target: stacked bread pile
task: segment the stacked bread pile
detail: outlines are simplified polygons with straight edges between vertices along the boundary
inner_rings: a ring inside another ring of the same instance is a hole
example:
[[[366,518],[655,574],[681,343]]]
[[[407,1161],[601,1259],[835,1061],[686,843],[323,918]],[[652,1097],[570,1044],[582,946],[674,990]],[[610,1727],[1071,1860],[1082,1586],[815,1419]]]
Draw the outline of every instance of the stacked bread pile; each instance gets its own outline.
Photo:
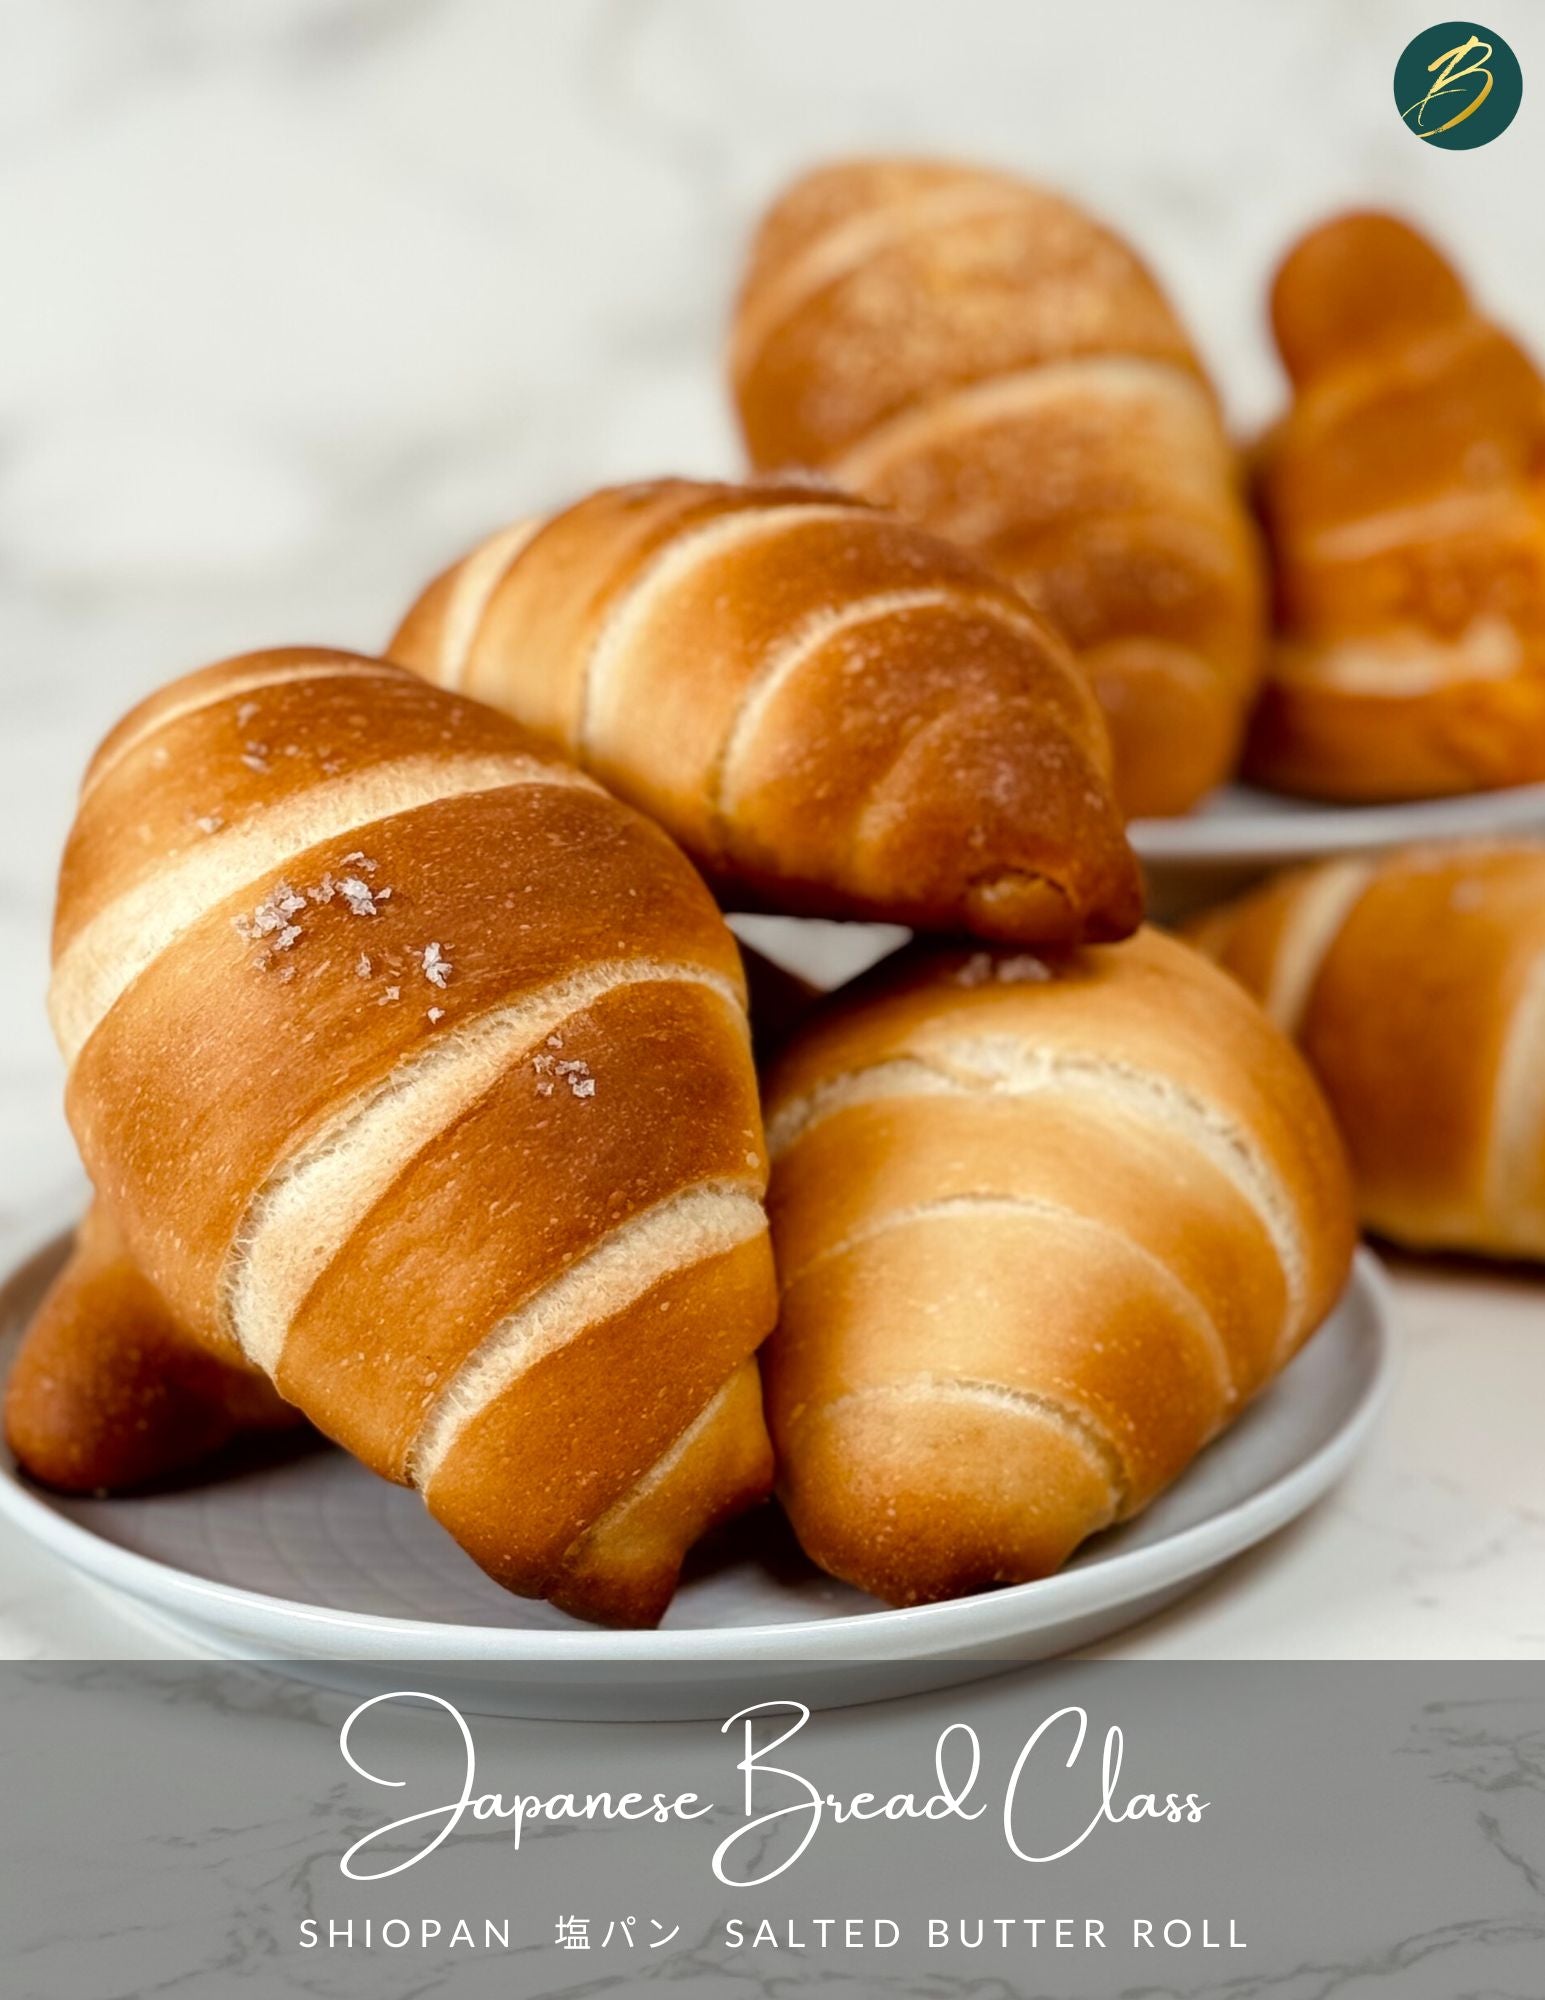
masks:
[[[5,1409],[11,1446],[33,1476],[66,1489],[134,1488],[197,1464],[240,1432],[308,1420],[382,1476],[413,1486],[456,1542],[499,1582],[595,1620],[653,1623],[700,1535],[775,1490],[813,1561],[898,1604],[1040,1577],[1170,1484],[1324,1321],[1346,1279],[1356,1220],[1343,1143],[1294,1034],[1342,1110],[1371,1221],[1413,1239],[1545,1252],[1545,860],[1501,852],[1353,868],[1283,885],[1197,934],[1243,983],[1142,923],[1127,815],[1189,807],[1248,750],[1258,770],[1343,792],[1372,694],[1442,719],[1400,737],[1409,772],[1510,776],[1494,714],[1534,717],[1531,374],[1414,238],[1364,219],[1374,251],[1314,238],[1285,268],[1276,317],[1301,400],[1259,462],[1284,617],[1263,703],[1263,558],[1211,385],[1171,305],[1130,248],[1069,203],[995,174],[877,161],[812,175],[773,209],[754,248],[732,351],[755,483],[641,482],[498,532],[421,591],[380,659],[302,647],[244,656],[174,681],[121,722],[89,766],[60,877],[51,1008],[95,1205],[16,1362]],[[907,951],[820,1005],[742,961],[723,910],[898,921],[918,934]],[[1392,504],[1390,354],[1411,394],[1458,395],[1488,450],[1467,457],[1457,419],[1412,519]],[[1400,1128],[1403,1066],[1423,1062],[1441,1131],[1421,1149]],[[1442,907],[1461,913],[1430,977],[1421,964]],[[746,972],[770,1005],[753,1065]]]

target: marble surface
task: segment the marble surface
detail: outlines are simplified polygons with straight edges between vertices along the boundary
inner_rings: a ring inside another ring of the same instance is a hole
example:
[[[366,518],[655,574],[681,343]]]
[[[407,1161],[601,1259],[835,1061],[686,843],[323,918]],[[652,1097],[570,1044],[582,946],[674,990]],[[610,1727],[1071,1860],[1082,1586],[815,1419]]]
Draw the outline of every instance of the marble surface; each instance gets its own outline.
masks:
[[[718,372],[725,313],[748,220],[785,174],[817,156],[878,146],[967,151],[1059,181],[1138,238],[1191,317],[1242,430],[1269,415],[1279,387],[1260,321],[1263,280],[1293,230],[1334,206],[1367,201],[1403,206],[1453,242],[1498,312],[1545,344],[1545,262],[1536,251],[1545,126],[1530,98],[1505,139],[1472,155],[1434,152],[1401,130],[1389,95],[1394,56],[1433,10],[1386,0],[1245,8],[1226,0],[1040,6],[1027,0],[225,0],[9,0],[0,20],[0,954],[0,1227],[9,1236],[78,1182],[42,1007],[51,877],[83,758],[123,705],[172,672],[260,642],[380,643],[421,578],[491,526],[619,475],[733,471],[737,457]],[[1399,1268],[1403,1369],[1388,1421],[1355,1475],[1307,1520],[1111,1651],[1166,1656],[1545,1655],[1544,1280],[1412,1264]],[[0,1538],[0,1656],[154,1652],[160,1642],[8,1534]],[[1545,72],[1545,17],[1516,1],[1489,9],[1531,78]]]

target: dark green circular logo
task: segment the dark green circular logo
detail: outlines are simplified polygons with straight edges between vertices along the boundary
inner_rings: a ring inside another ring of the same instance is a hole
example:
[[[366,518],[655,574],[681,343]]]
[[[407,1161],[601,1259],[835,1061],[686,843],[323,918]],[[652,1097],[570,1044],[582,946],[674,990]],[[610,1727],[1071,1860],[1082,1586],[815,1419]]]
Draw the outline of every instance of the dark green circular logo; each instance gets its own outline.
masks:
[[[1510,46],[1492,30],[1473,22],[1447,21],[1426,29],[1409,43],[1398,60],[1393,80],[1396,106],[1406,127],[1424,142],[1446,149],[1469,149],[1485,145],[1507,130],[1523,98],[1521,68]]]

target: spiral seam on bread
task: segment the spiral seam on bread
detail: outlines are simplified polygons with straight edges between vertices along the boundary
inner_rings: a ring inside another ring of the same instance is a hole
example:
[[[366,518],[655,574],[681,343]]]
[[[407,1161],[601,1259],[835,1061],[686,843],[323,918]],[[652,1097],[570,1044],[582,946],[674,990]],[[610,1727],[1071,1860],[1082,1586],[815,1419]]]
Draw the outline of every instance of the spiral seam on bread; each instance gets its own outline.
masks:
[[[730,341],[730,378],[753,468],[803,463],[958,544],[1020,590],[1081,656],[1112,729],[1116,793],[1129,817],[1185,811],[1229,773],[1259,671],[1264,611],[1256,546],[1216,396],[1186,332],[1142,258],[1113,231],[1063,197],[1000,173],[926,159],[877,158],[825,164],[797,179],[770,207],[750,248]]]
[[[1304,867],[1274,879],[1191,925],[1192,938],[1257,995],[1276,1022],[1299,1039],[1347,1133],[1366,1221],[1397,1240],[1418,1247],[1539,1256],[1545,1253],[1545,910],[1545,851],[1529,840],[1430,846]]]
[[[1545,1209],[1545,1164],[1542,1160],[1541,1134],[1545,1132],[1545,951],[1537,951],[1523,977],[1497,1069],[1491,1139],[1486,1178],[1487,1199],[1498,1213],[1507,1217],[1522,1239],[1530,1220],[1537,1226]]]
[[[88,764],[79,795],[83,801],[119,763],[167,726],[237,698],[301,682],[342,679],[352,681],[389,680],[396,676],[389,663],[342,659],[319,654],[314,658],[269,664],[172,695],[164,693],[145,703],[142,715],[115,730]]]
[[[1293,1049],[1228,981],[1177,942],[1146,930],[1119,947],[1044,956],[911,948],[814,1013],[784,1048],[767,1084],[773,1174],[769,1206],[783,1284],[783,1316],[763,1359],[781,1495],[804,1545],[833,1574],[902,1604],[1048,1575],[1089,1534],[1148,1505],[1276,1374],[1325,1315],[1345,1280],[1355,1235],[1345,1165],[1328,1111]]]
[[[1258,507],[1274,554],[1277,642],[1246,746],[1246,773],[1280,790],[1357,803],[1459,794],[1530,782],[1545,773],[1545,679],[1541,673],[1545,535],[1545,381],[1525,350],[1470,299],[1455,269],[1435,246],[1396,216],[1367,211],[1334,217],[1301,237],[1277,270],[1270,303],[1276,341],[1293,386],[1292,402],[1254,453]]]
[[[761,1205],[754,1193],[728,1184],[708,1183],[680,1190],[655,1208],[636,1215],[600,1239],[592,1249],[498,1324],[440,1388],[409,1453],[409,1466],[415,1484],[427,1494],[462,1431],[529,1368],[589,1326],[612,1316],[642,1298],[663,1278],[676,1275],[755,1238],[766,1225]]]
[[[760,1120],[737,949],[705,888],[663,834],[505,718],[384,662],[296,650],[209,667],[136,709],[103,746],[62,862],[51,1011],[70,1065],[70,1119],[106,1208],[176,1318],[233,1373],[253,1364],[316,1423],[385,1477],[416,1482],[436,1517],[498,1581],[594,1618],[650,1624],[665,1607],[685,1548],[714,1521],[764,1495],[772,1473],[752,1354],[775,1314]]]
[[[814,1269],[888,1232],[918,1223],[944,1222],[971,1214],[1035,1215],[1055,1220],[1075,1235],[1083,1233],[1098,1238],[1105,1252],[1139,1260],[1153,1282],[1192,1326],[1216,1373],[1219,1397],[1226,1411],[1239,1399],[1239,1384],[1234,1366],[1216,1322],[1204,1304],[1156,1255],[1127,1239],[1108,1222],[1052,1200],[986,1189],[967,1195],[954,1195],[887,1210],[869,1217],[861,1227],[822,1247],[803,1264],[781,1272],[781,1288],[785,1297]]]
[[[1262,1005],[1284,1033],[1296,1036],[1323,964],[1343,925],[1373,876],[1375,863],[1364,859],[1349,859],[1329,864],[1298,900],[1287,919]]]
[[[780,500],[770,496],[765,503],[715,515],[669,538],[643,565],[607,611],[590,648],[581,685],[574,746],[581,755],[594,749],[597,735],[596,711],[614,697],[619,677],[625,680],[625,664],[639,631],[646,626],[660,600],[667,600],[703,565],[731,551],[748,547],[820,521],[845,520],[866,512],[857,502]]]
[[[1431,540],[1491,523],[1502,523],[1519,511],[1515,495],[1479,490],[1386,509],[1305,532],[1300,545],[1305,558],[1324,563],[1355,563],[1402,548],[1409,543]]]
[[[495,1085],[511,1066],[541,1046],[571,1018],[622,986],[678,982],[697,984],[719,995],[738,1024],[744,1013],[730,983],[697,966],[645,959],[597,963],[510,1006],[473,1018],[447,1038],[413,1051],[373,1090],[337,1110],[324,1127],[279,1162],[249,1206],[236,1232],[221,1283],[222,1319],[242,1353],[273,1375],[282,1363],[285,1339],[299,1305],[322,1270],[339,1255],[370,1208],[402,1171],[403,1161],[420,1151]]]
[[[1245,1132],[1168,1078],[1143,1073],[1098,1055],[1038,1051],[1028,1056],[1012,1041],[994,1045],[984,1040],[938,1043],[930,1059],[914,1055],[852,1071],[826,1081],[811,1094],[781,1107],[768,1122],[769,1154],[775,1164],[817,1121],[850,1105],[878,1098],[944,1092],[1029,1096],[1044,1091],[1082,1090],[1160,1118],[1222,1171],[1255,1213],[1280,1257],[1287,1300],[1278,1342],[1279,1353],[1292,1341],[1302,1318],[1306,1261],[1289,1198],[1272,1169]]]
[[[1110,741],[1092,688],[1034,608],[948,545],[863,502],[800,482],[739,487],[661,479],[596,492],[542,524],[494,537],[433,581],[408,610],[391,644],[394,656],[429,679],[477,694],[563,749],[620,796],[660,821],[726,893],[811,914],[870,916],[1030,940],[1126,934],[1137,914],[1137,875],[1110,786]]]
[[[439,678],[441,685],[455,691],[461,688],[483,614],[526,546],[545,525],[540,517],[519,521],[487,538],[466,560],[446,604]]]
[[[216,833],[110,903],[77,933],[61,956],[54,985],[53,1022],[67,1062],[72,1062],[120,994],[182,933],[219,904],[281,865],[297,867],[308,849],[428,805],[461,796],[522,785],[595,787],[583,774],[517,754],[446,761],[426,756],[379,764],[333,780],[259,812],[241,826]]]
[[[892,1382],[871,1384],[823,1404],[820,1414],[826,1422],[855,1407],[873,1403],[917,1401],[926,1404],[942,1397],[961,1403],[973,1403],[1047,1424],[1083,1453],[1094,1470],[1105,1480],[1109,1494],[1108,1512],[1090,1531],[1120,1520],[1131,1502],[1131,1479],[1108,1433],[1079,1406],[1018,1386],[966,1377],[922,1373]],[[798,1428],[799,1418],[789,1420],[785,1436],[792,1438]]]
[[[1017,190],[977,184],[946,187],[912,195],[906,208],[892,207],[854,216],[814,239],[780,274],[777,284],[766,287],[762,297],[738,315],[730,337],[730,369],[736,379],[750,369],[770,334],[823,289],[854,272],[879,251],[947,224],[1014,213],[1021,201]]]
[[[979,381],[949,385],[883,419],[831,462],[831,477],[860,493],[918,448],[949,436],[986,428],[1008,416],[1030,414],[1040,408],[1054,408],[1070,396],[1091,388],[1105,396],[1128,393],[1174,395],[1199,407],[1209,423],[1214,419],[1213,401],[1199,377],[1175,363],[1148,357],[1095,355],[1046,362]],[[1184,491],[1187,467],[1178,464],[1172,469],[1177,491]],[[1215,505],[1216,495],[1205,496]]]
[[[750,749],[766,713],[798,672],[832,639],[893,616],[920,609],[964,609],[967,605],[984,617],[1031,636],[1041,629],[1026,606],[1022,617],[1013,608],[988,594],[975,601],[956,591],[933,587],[876,592],[813,616],[762,659],[754,677],[748,682],[721,746],[710,777],[714,813],[722,845],[728,844],[724,822],[737,793],[736,767]]]
[[[563,1564],[570,1563],[581,1546],[606,1535],[664,1485],[692,1449],[710,1431],[734,1395],[743,1387],[747,1375],[756,1376],[756,1362],[754,1357],[742,1364],[717,1388],[666,1449],[608,1509],[584,1529],[564,1553]]]

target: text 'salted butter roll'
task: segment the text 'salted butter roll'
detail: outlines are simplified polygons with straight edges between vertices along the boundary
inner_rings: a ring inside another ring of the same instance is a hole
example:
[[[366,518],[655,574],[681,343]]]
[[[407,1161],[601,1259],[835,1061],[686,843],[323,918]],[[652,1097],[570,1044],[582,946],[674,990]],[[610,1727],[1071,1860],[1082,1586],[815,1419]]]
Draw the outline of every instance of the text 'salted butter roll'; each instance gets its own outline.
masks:
[[[389,648],[393,659],[509,712],[667,828],[733,907],[884,920],[1026,942],[1119,938],[1140,919],[1140,883],[1110,786],[1110,747],[1100,712],[1065,645],[1017,595],[955,548],[872,506],[803,484],[733,486],[662,479],[595,493],[552,518],[499,533],[431,584],[411,608]]]
[[[729,370],[751,463],[762,472],[808,466],[955,541],[1018,587],[1070,640],[1103,703],[1114,736],[1117,795],[1129,816],[1183,812],[1229,774],[1258,674],[1264,634],[1259,555],[1216,399],[1191,339],[1157,282],[1132,247],[1072,201],[1011,176],[937,161],[879,158],[827,165],[798,179],[768,211],[755,238],[732,329]]]
[[[684,1551],[711,1522],[765,1492],[771,1474],[754,1358],[776,1304],[763,1200],[765,1159],[737,949],[704,885],[666,837],[503,717],[379,660],[295,649],[254,655],[189,675],[144,703],[109,737],[88,771],[60,877],[51,1014],[69,1064],[69,1118],[104,1206],[178,1323],[270,1377],[284,1397],[381,1475],[419,1487],[431,1511],[499,1582],[595,1618],[648,1623],[664,1609]]]
[[[930,1600],[1049,1574],[1091,1533],[1142,1510],[1295,1354],[1329,1311],[1347,1278],[1356,1229],[1345,1161],[1327,1109],[1298,1053],[1236,985],[1186,946],[1146,929],[1124,944],[1052,954],[910,949],[816,1011],[776,1063],[765,1098],[773,1173],[769,1200],[783,1296],[779,1328],[764,1352],[764,1377],[782,1497],[805,1550],[832,1573],[899,1604]]]

